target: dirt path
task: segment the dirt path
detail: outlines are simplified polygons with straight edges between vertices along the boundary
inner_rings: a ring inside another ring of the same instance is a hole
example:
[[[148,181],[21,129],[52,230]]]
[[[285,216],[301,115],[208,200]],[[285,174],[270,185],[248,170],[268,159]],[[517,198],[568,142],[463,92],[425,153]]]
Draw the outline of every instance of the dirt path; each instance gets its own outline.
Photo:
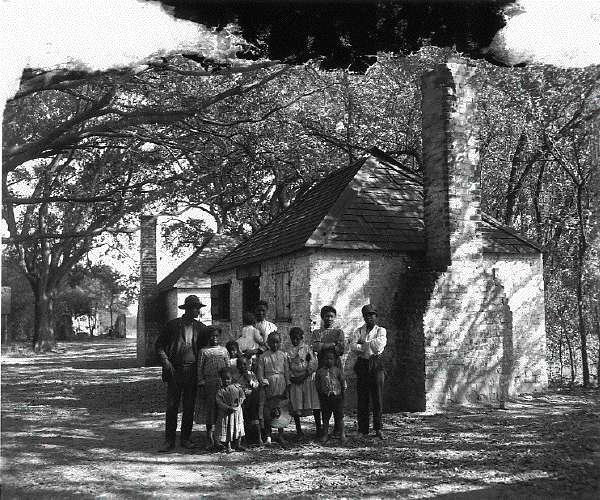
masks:
[[[31,357],[2,357],[2,498],[95,498],[197,497],[201,495],[226,498],[374,497],[483,499],[498,498],[600,498],[600,398],[597,390],[578,394],[550,394],[535,398],[523,398],[509,405],[508,411],[458,410],[442,415],[385,415],[386,443],[352,437],[347,447],[340,447],[336,441],[324,446],[308,443],[229,455],[180,452],[162,456],[155,452],[163,437],[164,391],[158,368],[136,368],[134,340],[59,345],[61,352]],[[347,427],[354,428],[354,415],[346,416]]]

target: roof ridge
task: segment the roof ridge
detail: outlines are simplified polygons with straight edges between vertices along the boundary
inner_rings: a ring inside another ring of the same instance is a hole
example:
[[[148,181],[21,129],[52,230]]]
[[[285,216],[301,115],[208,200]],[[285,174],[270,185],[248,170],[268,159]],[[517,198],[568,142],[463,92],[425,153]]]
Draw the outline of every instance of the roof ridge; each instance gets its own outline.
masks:
[[[408,179],[423,183],[423,177],[421,173],[413,171],[409,169],[403,164],[398,161],[389,154],[382,150],[376,146],[373,146],[367,150],[373,155],[380,158],[389,163],[390,163],[399,168],[401,174],[405,175]]]
[[[293,208],[304,201],[323,183],[336,177],[347,173],[353,169],[357,171],[361,168],[368,155],[366,153],[350,164],[341,168],[335,169],[312,185],[300,198],[294,200],[289,207],[282,211],[276,216],[261,227],[246,240],[240,243],[207,270],[210,273],[231,255],[244,245],[257,238],[274,224],[285,218]],[[304,246],[312,235],[312,231],[303,242]],[[323,219],[329,212],[328,210],[313,230],[317,228]],[[341,194],[345,190],[342,190],[332,203],[333,206]]]
[[[512,235],[541,252],[543,252],[542,246],[530,239],[522,235],[517,231],[509,226],[506,225],[490,215],[482,211],[481,214],[482,220],[498,228],[507,232]]]

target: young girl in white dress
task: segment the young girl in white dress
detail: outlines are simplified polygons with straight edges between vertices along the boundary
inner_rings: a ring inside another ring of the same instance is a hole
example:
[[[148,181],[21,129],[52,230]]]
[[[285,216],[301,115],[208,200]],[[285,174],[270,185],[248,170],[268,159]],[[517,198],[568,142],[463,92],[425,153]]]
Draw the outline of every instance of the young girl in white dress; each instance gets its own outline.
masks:
[[[245,395],[244,391],[240,385],[233,382],[233,368],[229,367],[224,367],[220,372],[221,382],[222,388],[217,391],[216,398],[216,405],[217,411],[215,429],[215,439],[219,441],[227,453],[232,453],[232,444],[234,449],[241,451],[247,451],[241,445],[241,438],[245,435],[242,405],[245,399]]]

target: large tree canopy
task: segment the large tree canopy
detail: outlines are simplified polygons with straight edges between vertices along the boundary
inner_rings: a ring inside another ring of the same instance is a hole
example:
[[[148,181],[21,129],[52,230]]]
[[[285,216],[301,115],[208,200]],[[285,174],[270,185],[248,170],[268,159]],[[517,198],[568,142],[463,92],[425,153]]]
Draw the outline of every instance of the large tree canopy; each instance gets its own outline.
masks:
[[[487,1],[456,1],[452,2],[430,1],[242,1],[236,2],[213,0],[199,2],[192,0],[162,0],[163,4],[173,6],[176,16],[213,27],[223,27],[231,23],[238,25],[245,40],[262,49],[269,59],[288,60],[299,63],[312,59],[322,59],[323,69],[343,68],[364,71],[378,52],[410,53],[428,44],[444,47],[453,47],[473,58],[481,58],[497,32],[504,24],[503,9],[514,2],[505,0]]]

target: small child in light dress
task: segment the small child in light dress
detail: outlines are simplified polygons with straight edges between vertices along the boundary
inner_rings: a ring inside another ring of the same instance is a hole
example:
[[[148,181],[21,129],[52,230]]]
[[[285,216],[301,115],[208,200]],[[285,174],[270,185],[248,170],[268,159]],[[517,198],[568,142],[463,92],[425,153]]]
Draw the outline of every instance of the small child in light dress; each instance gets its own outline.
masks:
[[[260,356],[258,363],[257,376],[262,388],[264,392],[266,402],[272,398],[278,398],[285,399],[289,392],[290,377],[289,372],[289,363],[287,354],[280,350],[281,341],[279,333],[275,331],[269,334],[268,339],[269,350]],[[267,404],[265,404],[264,421],[266,436],[266,443],[271,444],[271,415]],[[278,441],[283,445],[285,441],[283,434],[284,429],[278,428]]]
[[[245,429],[249,429],[249,426],[252,426],[257,436],[257,441],[259,446],[263,445],[261,434],[261,425],[259,415],[259,383],[255,374],[251,371],[249,366],[250,362],[246,357],[241,357],[237,359],[237,370],[233,376],[234,383],[240,385],[244,391],[245,395],[245,400],[242,406],[245,425]]]
[[[219,373],[221,369],[229,366],[229,357],[227,349],[219,344],[221,331],[218,327],[212,326],[208,326],[208,336],[209,346],[201,349],[198,364],[198,396],[196,402],[195,422],[206,424],[207,438],[207,447],[208,451],[214,447],[213,427],[215,423],[216,415],[216,407],[215,400],[217,391],[221,388],[221,379]]]
[[[314,382],[314,378],[318,365],[317,357],[311,347],[304,342],[304,333],[302,329],[298,327],[291,327],[289,334],[292,345],[287,350],[290,366],[290,402],[292,409],[292,413],[295,423],[297,435],[300,438],[304,436],[301,426],[300,417],[312,414],[314,416],[317,435],[317,439],[321,435],[321,416],[320,405],[317,391]]]
[[[225,346],[228,352],[229,357],[230,361],[230,367],[235,369],[237,365],[237,359],[242,356],[239,346],[238,342],[234,341],[228,341]]]
[[[241,438],[245,435],[242,405],[245,399],[245,395],[244,391],[240,385],[233,383],[233,369],[230,367],[224,367],[220,373],[222,388],[217,391],[216,398],[216,402],[217,412],[215,430],[215,439],[219,441],[227,453],[232,453],[232,444],[233,448],[239,451],[247,451],[241,445]]]
[[[251,368],[255,369],[258,355],[266,350],[267,347],[263,340],[261,332],[254,325],[256,321],[254,314],[246,311],[243,315],[243,321],[244,325],[241,331],[241,336],[237,340],[239,348],[243,355],[251,359]]]

